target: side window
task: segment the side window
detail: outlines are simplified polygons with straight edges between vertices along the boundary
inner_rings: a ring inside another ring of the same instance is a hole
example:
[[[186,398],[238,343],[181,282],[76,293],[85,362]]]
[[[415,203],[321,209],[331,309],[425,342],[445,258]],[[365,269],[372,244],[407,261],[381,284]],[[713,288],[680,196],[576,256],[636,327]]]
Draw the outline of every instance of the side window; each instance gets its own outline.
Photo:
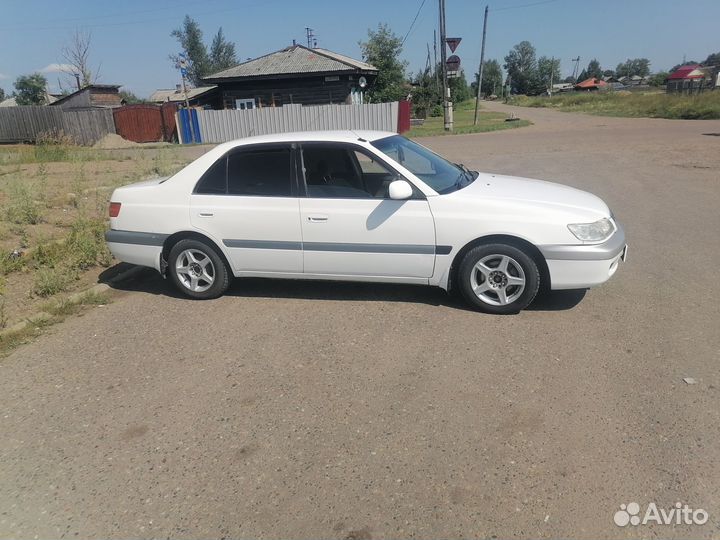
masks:
[[[226,178],[227,180],[227,156],[224,155],[204,173],[197,185],[195,191],[198,194],[225,194],[227,189]]]
[[[396,175],[369,155],[346,146],[336,145],[308,145],[303,148],[303,167],[308,197],[315,198],[387,198],[387,187]]]
[[[370,156],[358,151],[354,151],[355,156],[360,166],[362,173],[372,173],[379,174],[386,173],[387,169],[383,165],[376,161]]]
[[[233,195],[286,197],[292,196],[292,162],[290,148],[270,148],[268,149],[257,149],[241,150],[229,155],[228,160],[228,194]]]

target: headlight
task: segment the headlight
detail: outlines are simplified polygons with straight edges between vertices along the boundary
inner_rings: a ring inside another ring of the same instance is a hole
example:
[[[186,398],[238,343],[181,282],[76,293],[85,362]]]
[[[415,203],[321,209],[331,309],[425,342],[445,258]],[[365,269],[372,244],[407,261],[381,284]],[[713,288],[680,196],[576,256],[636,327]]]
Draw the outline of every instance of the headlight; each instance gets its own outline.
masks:
[[[600,242],[605,240],[616,230],[611,220],[607,218],[604,218],[593,223],[569,224],[568,229],[580,240],[586,242]]]

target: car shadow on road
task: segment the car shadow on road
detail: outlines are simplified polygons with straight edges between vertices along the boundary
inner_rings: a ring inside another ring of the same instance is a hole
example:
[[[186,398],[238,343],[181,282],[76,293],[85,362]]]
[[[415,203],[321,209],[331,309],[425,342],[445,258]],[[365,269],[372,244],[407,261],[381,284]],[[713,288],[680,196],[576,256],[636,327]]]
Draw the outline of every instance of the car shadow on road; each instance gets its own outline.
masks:
[[[253,298],[283,298],[287,299],[373,301],[418,303],[436,306],[443,306],[466,311],[473,311],[458,294],[449,294],[439,288],[415,285],[380,283],[252,278],[235,278],[225,296]],[[129,279],[116,283],[109,281],[107,276],[118,275],[114,267],[107,270],[100,275],[100,282],[108,282],[113,289],[131,292],[140,292],[182,299],[187,298],[175,289],[171,281],[163,278],[156,272],[149,269]],[[545,292],[539,295],[527,309],[533,311],[556,311],[573,309],[585,295],[584,291],[563,291]]]

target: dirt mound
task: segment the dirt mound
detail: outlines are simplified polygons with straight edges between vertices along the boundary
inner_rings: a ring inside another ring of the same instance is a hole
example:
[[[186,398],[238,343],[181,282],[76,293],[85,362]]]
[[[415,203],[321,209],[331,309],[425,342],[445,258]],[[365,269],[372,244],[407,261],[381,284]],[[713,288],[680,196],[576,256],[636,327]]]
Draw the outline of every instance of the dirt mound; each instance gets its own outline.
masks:
[[[127,140],[116,134],[107,134],[93,145],[94,148],[105,149],[116,149],[137,147],[141,144]]]

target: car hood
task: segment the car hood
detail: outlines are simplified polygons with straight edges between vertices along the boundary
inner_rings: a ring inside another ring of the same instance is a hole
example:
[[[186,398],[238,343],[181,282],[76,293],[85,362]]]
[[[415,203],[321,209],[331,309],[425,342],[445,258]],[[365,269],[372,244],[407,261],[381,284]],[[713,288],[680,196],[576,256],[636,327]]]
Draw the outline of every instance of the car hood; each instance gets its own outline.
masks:
[[[518,177],[484,173],[479,173],[478,178],[466,187],[453,193],[455,196],[476,198],[484,200],[499,200],[533,206],[554,208],[559,209],[564,208],[572,212],[586,213],[599,219],[610,216],[609,208],[602,199],[590,193],[564,185],[540,180]]]

